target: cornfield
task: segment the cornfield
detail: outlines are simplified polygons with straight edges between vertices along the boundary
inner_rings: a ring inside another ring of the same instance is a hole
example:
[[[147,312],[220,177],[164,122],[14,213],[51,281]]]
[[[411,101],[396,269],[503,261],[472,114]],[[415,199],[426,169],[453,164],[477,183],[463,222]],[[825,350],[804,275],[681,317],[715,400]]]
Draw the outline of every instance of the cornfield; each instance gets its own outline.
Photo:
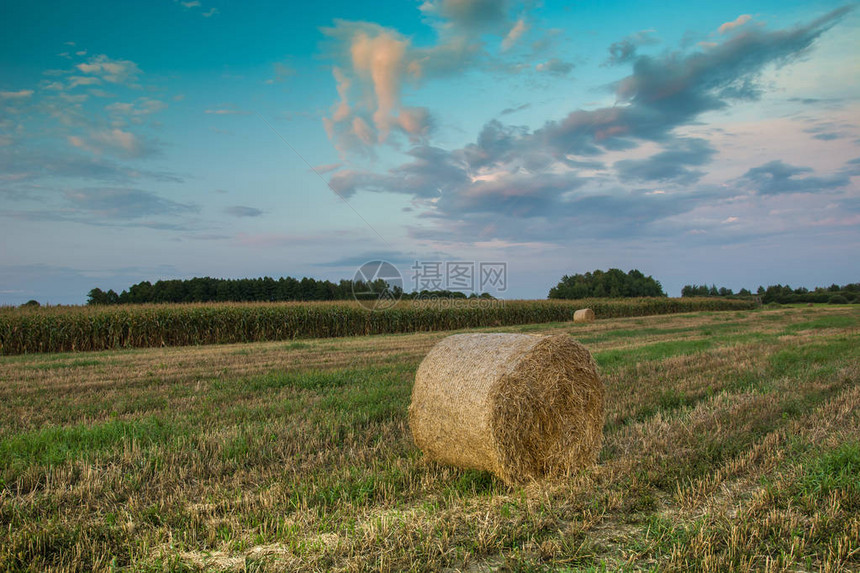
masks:
[[[356,303],[209,303],[178,305],[134,305],[99,307],[8,308],[0,310],[0,356],[41,352],[92,351],[127,348],[196,345],[401,333],[537,323],[570,321],[576,309],[587,307],[594,311],[598,319],[702,311],[751,309],[757,304],[751,301],[704,298],[644,298],[640,299],[598,299],[571,301],[539,300],[504,301],[405,301],[390,309],[371,312]]]

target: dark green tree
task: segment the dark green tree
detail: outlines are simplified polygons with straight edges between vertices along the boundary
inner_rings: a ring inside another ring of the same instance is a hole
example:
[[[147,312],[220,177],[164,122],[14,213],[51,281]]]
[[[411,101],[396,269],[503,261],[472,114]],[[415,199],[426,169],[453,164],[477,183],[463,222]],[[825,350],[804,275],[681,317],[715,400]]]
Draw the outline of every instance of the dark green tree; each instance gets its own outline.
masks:
[[[661,297],[666,296],[659,282],[635,269],[626,273],[614,268],[607,271],[597,270],[583,274],[565,275],[558,284],[549,291],[549,299],[577,299],[593,297],[597,298],[644,297]]]

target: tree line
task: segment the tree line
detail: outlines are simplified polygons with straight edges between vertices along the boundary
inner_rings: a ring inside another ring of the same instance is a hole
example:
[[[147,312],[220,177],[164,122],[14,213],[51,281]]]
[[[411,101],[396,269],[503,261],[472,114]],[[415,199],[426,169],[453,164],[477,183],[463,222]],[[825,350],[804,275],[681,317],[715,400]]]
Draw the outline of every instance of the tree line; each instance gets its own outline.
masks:
[[[724,287],[717,288],[715,285],[694,285],[685,285],[682,289],[682,297],[714,297],[718,296],[723,297],[746,297],[753,296],[752,292],[745,288],[740,289],[738,293],[734,293],[732,289]]]
[[[135,304],[150,303],[324,301],[360,299],[375,299],[387,289],[395,298],[469,298],[473,297],[492,298],[487,292],[480,295],[446,290],[405,293],[398,287],[392,287],[381,279],[370,283],[348,280],[335,282],[304,277],[300,279],[289,277],[274,279],[270,277],[247,279],[220,279],[206,277],[200,278],[140,282],[121,292],[96,288],[89,291],[87,305]],[[660,282],[636,269],[626,272],[613,268],[607,271],[597,270],[583,274],[565,275],[558,284],[549,291],[548,299],[558,299],[652,297],[667,297]],[[793,289],[787,285],[759,286],[755,293],[743,287],[736,294],[731,288],[693,284],[682,287],[682,297],[758,298],[762,303],[847,303],[860,302],[860,283],[851,283],[842,286],[835,284],[810,290],[803,287]]]
[[[714,297],[741,298],[758,297],[763,304],[776,303],[782,304],[799,303],[828,303],[839,304],[860,302],[860,283],[851,283],[844,285],[833,284],[828,287],[817,287],[811,290],[804,287],[793,289],[788,285],[771,285],[767,287],[759,286],[755,294],[743,287],[735,294],[731,288],[702,285],[685,285],[682,289],[682,297]]]
[[[582,274],[564,275],[559,283],[549,291],[548,299],[614,298],[637,297],[667,297],[660,282],[650,276],[646,276],[638,270],[634,269],[626,273],[618,269],[612,268],[607,271],[597,270]]]
[[[136,284],[118,294],[112,289],[105,291],[99,288],[89,290],[87,305],[143,304],[148,303],[238,302],[328,301],[360,299],[375,300],[387,289],[394,298],[467,298],[471,297],[492,298],[488,293],[467,295],[461,292],[442,290],[404,293],[400,287],[390,285],[382,279],[366,283],[361,281],[341,280],[337,283],[305,277],[301,279],[286,277],[275,279],[268,277],[248,279],[220,279],[206,277],[187,279],[162,280],[152,283],[145,281]]]

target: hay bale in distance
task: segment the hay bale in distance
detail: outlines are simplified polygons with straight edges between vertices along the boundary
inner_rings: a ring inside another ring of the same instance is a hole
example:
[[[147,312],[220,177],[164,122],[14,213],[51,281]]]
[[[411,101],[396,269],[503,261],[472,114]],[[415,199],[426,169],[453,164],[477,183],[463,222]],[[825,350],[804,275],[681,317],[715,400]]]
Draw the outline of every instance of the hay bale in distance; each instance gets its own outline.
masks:
[[[442,340],[428,353],[417,371],[409,413],[409,422],[415,443],[431,459],[459,467],[489,470],[510,485],[561,475],[595,462],[602,444],[604,388],[589,350],[566,335],[481,334],[455,334]]]
[[[580,309],[575,311],[573,321],[576,323],[589,322],[593,322],[595,319],[595,314],[592,309],[587,308],[585,309]]]

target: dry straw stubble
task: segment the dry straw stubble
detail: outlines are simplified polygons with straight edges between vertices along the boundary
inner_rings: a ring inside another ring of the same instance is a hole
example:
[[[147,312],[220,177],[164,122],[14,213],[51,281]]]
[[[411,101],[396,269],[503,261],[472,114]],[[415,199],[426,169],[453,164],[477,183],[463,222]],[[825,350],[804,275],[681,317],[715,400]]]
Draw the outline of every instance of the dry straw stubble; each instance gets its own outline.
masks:
[[[604,389],[589,351],[567,335],[539,336],[516,334],[460,334],[443,339],[428,353],[417,371],[409,413],[409,422],[415,443],[430,459],[460,467],[491,471],[510,485],[562,475],[595,462],[602,443]]]

